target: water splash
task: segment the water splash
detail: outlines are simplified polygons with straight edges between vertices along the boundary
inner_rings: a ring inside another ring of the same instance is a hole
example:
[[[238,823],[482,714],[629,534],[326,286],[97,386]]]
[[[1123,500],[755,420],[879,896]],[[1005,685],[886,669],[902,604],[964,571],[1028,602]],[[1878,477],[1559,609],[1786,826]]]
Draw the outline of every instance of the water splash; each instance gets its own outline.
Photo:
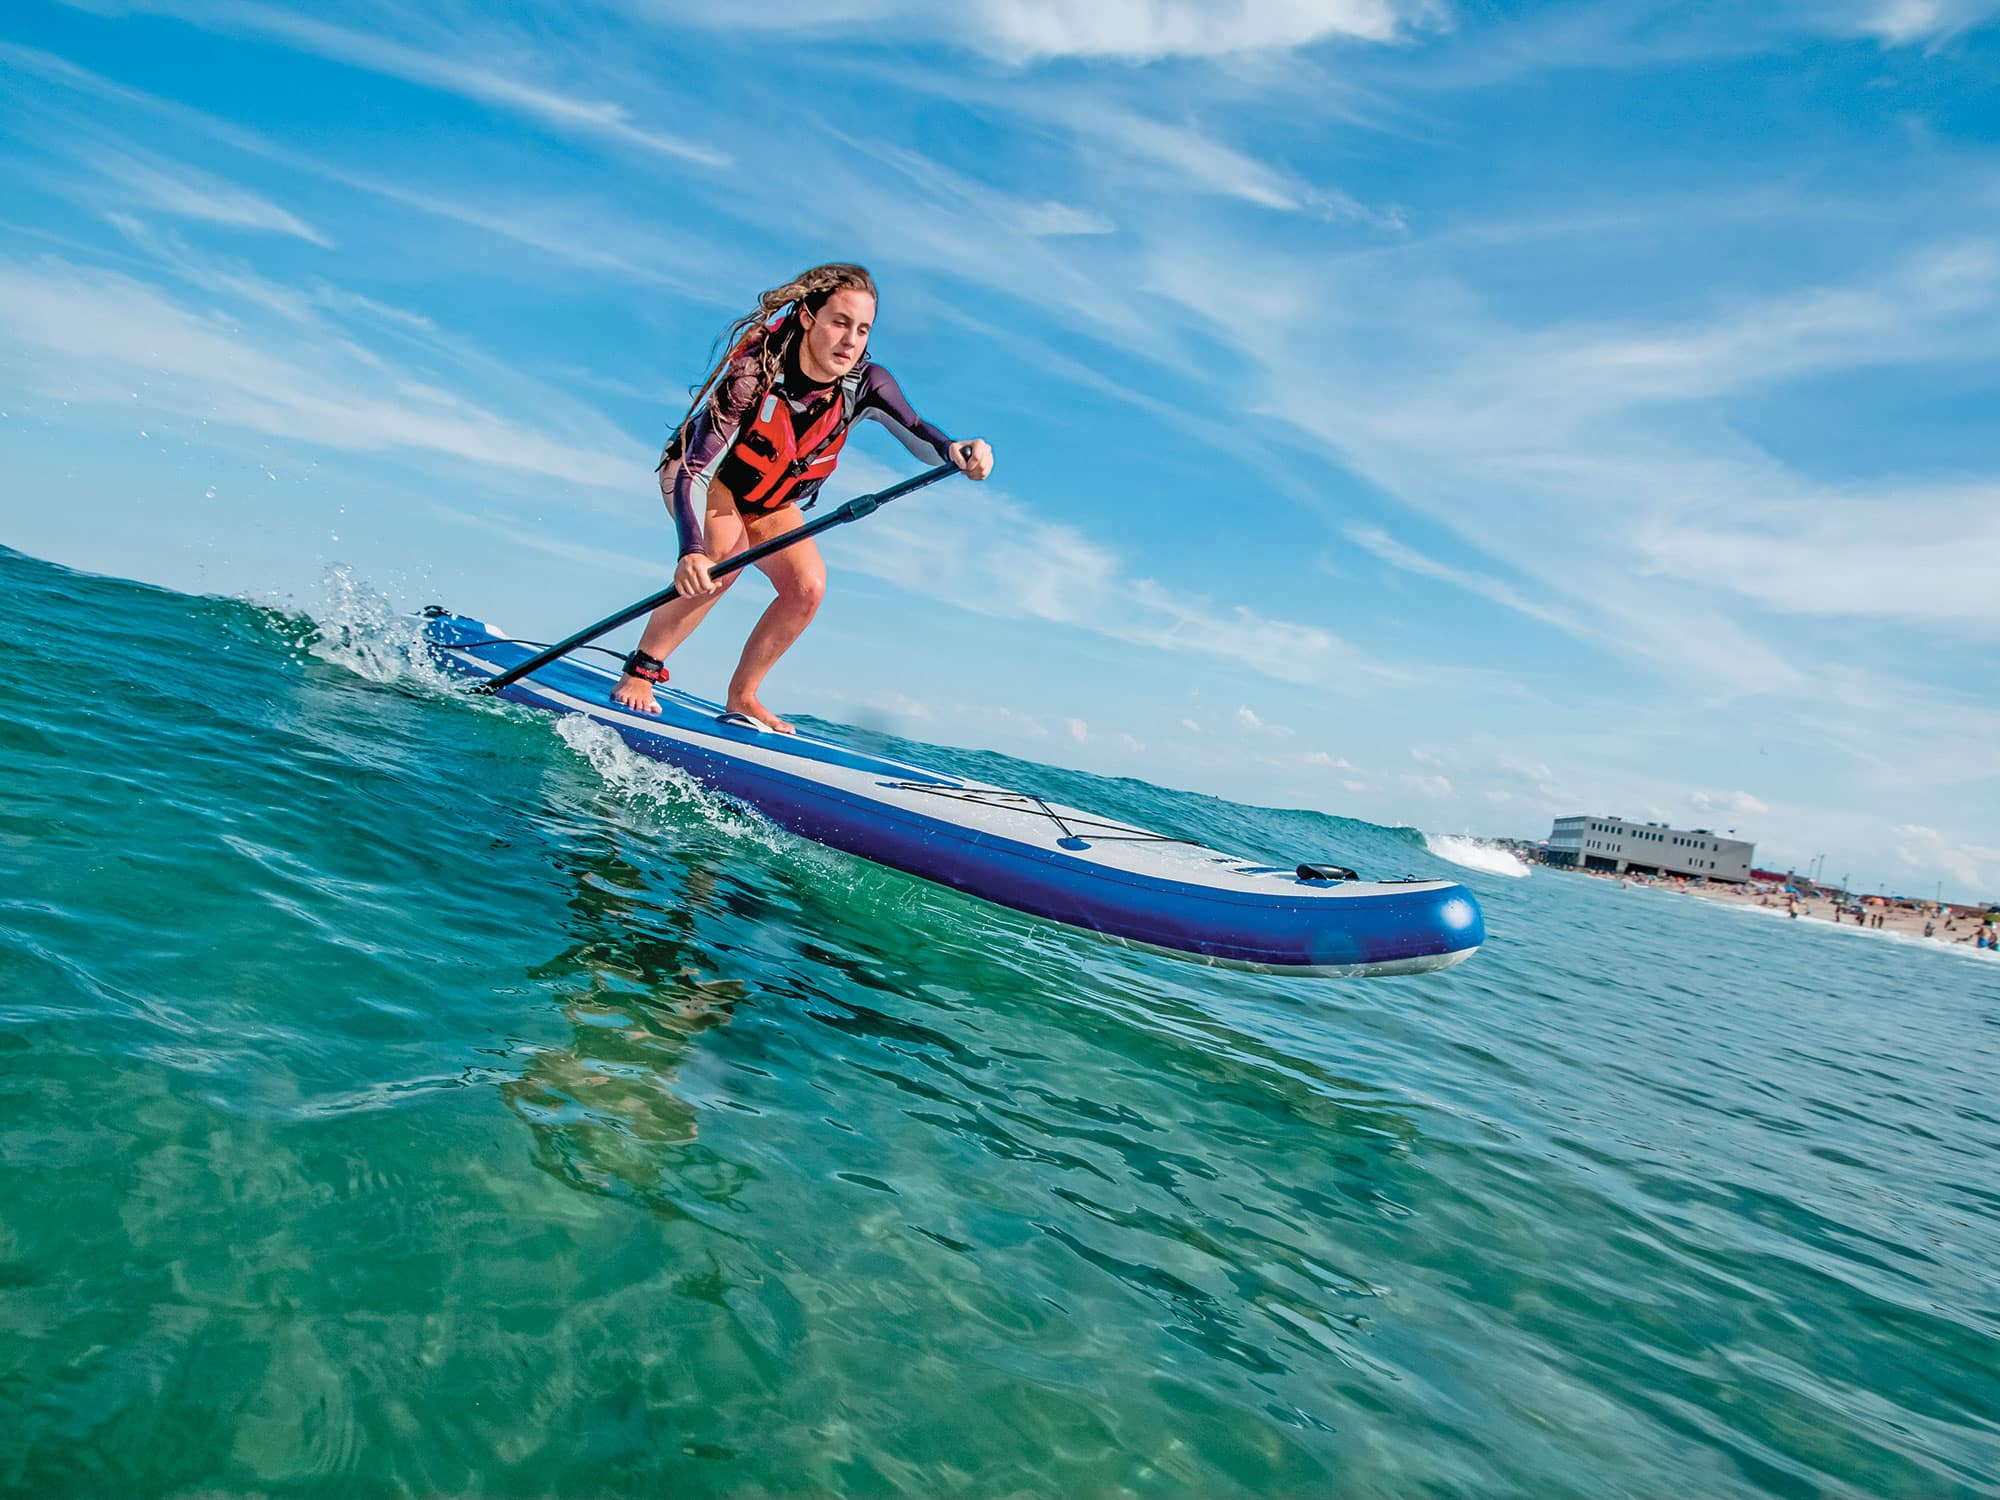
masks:
[[[343,667],[370,681],[383,684],[417,681],[427,686],[447,685],[450,679],[430,662],[420,645],[420,625],[416,617],[398,608],[385,594],[355,577],[348,565],[334,565],[322,576],[320,605],[314,614],[315,636],[305,644],[315,658]]]
[[[422,618],[400,609],[386,594],[356,576],[350,567],[336,564],[322,577],[320,606],[309,616],[292,616],[291,647],[372,682],[446,696],[468,706],[520,719],[552,734],[582,759],[618,800],[644,815],[672,818],[691,814],[717,831],[796,857],[809,845],[787,837],[772,824],[710,791],[693,777],[633,750],[615,731],[602,724],[569,715],[555,719],[501,699],[472,693],[466,679],[438,664],[424,644]]]
[[[1426,849],[1440,858],[1462,867],[1512,878],[1527,878],[1531,873],[1531,867],[1509,848],[1493,842],[1468,836],[1454,835],[1424,834]]]
[[[607,788],[622,801],[646,811],[674,816],[691,810],[718,831],[750,839],[776,852],[785,836],[769,822],[720,797],[684,771],[634,751],[610,726],[572,714],[549,720],[538,714],[535,721],[548,723],[553,733],[590,766]]]

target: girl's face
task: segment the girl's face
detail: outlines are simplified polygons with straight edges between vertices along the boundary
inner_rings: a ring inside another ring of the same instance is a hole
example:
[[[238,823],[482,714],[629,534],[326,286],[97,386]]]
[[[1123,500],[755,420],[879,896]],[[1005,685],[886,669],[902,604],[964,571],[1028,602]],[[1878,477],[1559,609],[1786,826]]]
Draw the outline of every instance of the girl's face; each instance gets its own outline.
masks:
[[[846,289],[835,292],[816,314],[803,311],[801,363],[807,376],[821,380],[839,379],[851,370],[865,351],[876,310],[875,299],[864,290]]]

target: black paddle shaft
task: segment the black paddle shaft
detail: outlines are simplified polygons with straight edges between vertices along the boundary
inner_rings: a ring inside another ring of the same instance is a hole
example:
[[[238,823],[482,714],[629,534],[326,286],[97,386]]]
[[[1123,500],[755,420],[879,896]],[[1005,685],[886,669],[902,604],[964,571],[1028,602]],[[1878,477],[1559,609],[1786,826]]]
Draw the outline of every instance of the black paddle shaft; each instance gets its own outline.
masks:
[[[845,523],[865,517],[880,506],[960,471],[951,463],[945,463],[882,490],[854,498],[808,524],[738,553],[713,567],[710,577],[718,578],[741,569],[794,544]],[[680,596],[677,587],[669,586],[539,652],[524,662],[485,681],[476,691],[490,695],[600,636]]]

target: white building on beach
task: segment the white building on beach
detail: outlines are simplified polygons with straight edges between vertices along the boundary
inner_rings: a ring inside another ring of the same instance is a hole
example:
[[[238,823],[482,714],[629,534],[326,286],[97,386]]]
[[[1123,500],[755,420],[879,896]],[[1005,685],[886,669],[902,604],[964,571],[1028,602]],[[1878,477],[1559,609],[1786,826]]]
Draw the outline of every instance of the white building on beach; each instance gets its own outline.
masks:
[[[1635,823],[1616,818],[1579,815],[1556,819],[1546,847],[1546,863],[1557,866],[1617,873],[1678,875],[1736,882],[1749,881],[1755,843],[1717,835],[1708,829],[1681,830],[1657,823]]]

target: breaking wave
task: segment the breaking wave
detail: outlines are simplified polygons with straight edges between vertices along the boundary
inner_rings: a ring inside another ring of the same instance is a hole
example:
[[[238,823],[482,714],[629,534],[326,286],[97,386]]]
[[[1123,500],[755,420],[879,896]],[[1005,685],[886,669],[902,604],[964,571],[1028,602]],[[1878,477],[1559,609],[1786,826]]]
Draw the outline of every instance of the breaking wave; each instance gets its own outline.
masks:
[[[1498,843],[1462,835],[1425,834],[1424,839],[1425,847],[1436,856],[1461,867],[1512,878],[1527,878],[1531,872],[1531,866],[1510,849]]]

